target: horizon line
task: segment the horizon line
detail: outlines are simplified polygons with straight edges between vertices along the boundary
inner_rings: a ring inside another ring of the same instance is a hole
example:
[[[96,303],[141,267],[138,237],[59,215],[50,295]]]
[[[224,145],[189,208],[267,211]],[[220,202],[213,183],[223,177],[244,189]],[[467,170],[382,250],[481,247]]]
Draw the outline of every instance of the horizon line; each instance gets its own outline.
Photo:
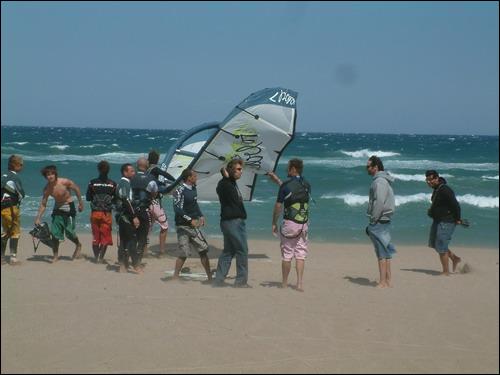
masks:
[[[311,130],[298,131],[296,130],[295,134],[306,133],[333,134],[356,134],[379,135],[417,135],[440,136],[478,136],[499,137],[499,134],[466,134],[462,133],[458,134],[444,133],[407,133],[401,132],[387,133],[381,132],[377,133],[365,132],[349,132],[339,131],[331,132]],[[0,126],[1,128],[8,127],[22,127],[45,128],[60,128],[65,129],[69,128],[90,129],[104,129],[139,130],[158,130],[183,131],[187,131],[192,128],[180,129],[156,128],[147,128],[121,127],[113,127],[105,126],[107,127],[89,126],[79,126],[75,125],[69,126],[61,126],[39,125],[7,125],[1,124]]]

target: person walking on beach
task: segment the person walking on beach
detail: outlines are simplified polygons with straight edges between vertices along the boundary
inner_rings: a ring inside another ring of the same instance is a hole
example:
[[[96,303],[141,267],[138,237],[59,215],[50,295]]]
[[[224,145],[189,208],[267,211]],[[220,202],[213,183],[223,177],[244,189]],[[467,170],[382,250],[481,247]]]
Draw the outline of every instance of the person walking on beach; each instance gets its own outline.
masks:
[[[272,221],[272,234],[278,236],[278,220],[284,204],[284,212],[282,225],[280,231],[280,243],[282,258],[282,288],[288,288],[288,278],[291,268],[291,262],[294,257],[296,264],[297,279],[296,290],[303,293],[303,277],[305,261],[308,253],[308,232],[309,204],[311,188],[310,184],[302,177],[303,169],[303,161],[299,159],[291,159],[288,163],[288,175],[289,179],[282,183],[280,179],[272,172],[267,173],[269,177],[280,186],[276,203],[274,207]]]
[[[380,278],[377,287],[381,288],[392,287],[391,280],[391,260],[393,255],[396,251],[394,246],[391,242],[390,228],[392,216],[395,210],[395,200],[392,185],[394,178],[384,171],[384,167],[381,159],[376,156],[371,156],[368,160],[366,167],[368,174],[373,177],[369,192],[369,200],[367,212],[369,219],[369,224],[366,228],[366,232],[373,243],[378,262]]]
[[[151,175],[154,179],[158,186],[158,193],[152,201],[150,208],[151,220],[150,233],[153,226],[154,222],[158,223],[160,227],[159,242],[159,255],[164,255],[168,230],[168,222],[166,213],[162,205],[162,194],[167,192],[168,185],[165,183],[160,181],[160,177],[162,180],[166,179],[170,182],[175,182],[175,179],[168,173],[159,168],[157,164],[159,160],[159,154],[156,150],[151,150],[148,155],[148,160],[149,166],[147,170],[147,174]],[[144,255],[148,253],[147,242],[144,251]]]
[[[428,210],[428,214],[433,220],[430,231],[428,246],[435,249],[439,256],[442,267],[442,275],[449,276],[449,260],[452,260],[452,269],[454,273],[461,260],[462,259],[451,251],[448,246],[451,240],[454,231],[457,224],[462,224],[461,215],[461,209],[454,192],[448,185],[444,178],[439,176],[438,172],[434,170],[427,170],[425,173],[427,183],[433,190],[431,198],[432,205]]]
[[[113,245],[112,236],[112,210],[116,192],[116,183],[112,180],[108,178],[110,167],[108,162],[104,160],[97,163],[97,168],[99,173],[99,177],[91,180],[88,185],[86,195],[86,200],[90,202],[91,208],[91,215],[90,219],[93,238],[92,247],[96,263],[103,262],[108,245]]]
[[[209,283],[212,279],[208,254],[208,244],[200,228],[205,225],[205,219],[201,211],[197,202],[197,192],[196,187],[197,177],[197,173],[191,169],[184,169],[181,175],[183,183],[173,192],[173,203],[175,214],[175,219],[179,250],[179,255],[176,261],[174,275],[174,279],[179,279],[179,274],[184,264],[187,257],[191,255],[191,249],[195,249],[198,253],[203,267],[204,267]]]
[[[52,214],[52,218],[51,231],[54,239],[53,246],[53,263],[57,262],[59,257],[59,243],[64,240],[64,235],[76,245],[72,258],[76,260],[80,258],[82,244],[81,244],[75,231],[75,224],[76,210],[70,191],[74,192],[79,202],[78,207],[79,212],[83,212],[83,203],[79,186],[69,179],[58,176],[56,165],[50,165],[45,167],[41,170],[41,174],[47,179],[47,184],[44,189],[42,198],[35,221],[35,225],[39,225],[41,218],[44,214],[49,196],[53,197],[55,202]]]
[[[129,258],[134,254],[132,258],[136,257],[136,239],[135,241],[136,231],[140,224],[140,222],[135,213],[132,203],[132,191],[130,183],[131,179],[135,176],[135,169],[131,163],[126,163],[121,166],[121,173],[122,177],[118,183],[116,191],[116,211],[115,218],[119,228],[119,235],[118,258],[121,273],[127,272],[129,264]],[[141,272],[138,268],[135,272]]]
[[[237,180],[242,177],[244,161],[240,159],[233,159],[227,164],[227,168],[222,171],[223,177],[219,182],[216,189],[221,206],[221,218],[220,225],[224,238],[224,249],[218,260],[216,275],[212,286],[216,287],[225,286],[224,281],[229,271],[233,257],[236,257],[236,279],[233,286],[243,288],[251,288],[248,284],[248,247],[245,221],[247,217],[241,193],[237,185]]]
[[[17,155],[11,155],[8,160],[8,172],[2,173],[1,184],[1,218],[2,222],[1,245],[1,263],[6,265],[5,256],[7,244],[10,238],[10,255],[9,264],[14,265],[20,264],[17,257],[18,242],[21,234],[20,217],[20,204],[25,195],[20,178],[17,174],[23,169],[23,159]]]
[[[142,273],[143,271],[141,265],[144,249],[147,242],[147,238],[151,223],[151,219],[150,208],[152,201],[157,195],[158,187],[152,176],[147,174],[148,162],[146,158],[141,157],[137,161],[137,172],[130,182],[132,193],[132,205],[135,213],[135,217],[139,219],[139,225],[136,229],[136,234],[133,239],[134,243],[133,247],[137,250],[131,254],[132,258],[132,265],[135,272]]]

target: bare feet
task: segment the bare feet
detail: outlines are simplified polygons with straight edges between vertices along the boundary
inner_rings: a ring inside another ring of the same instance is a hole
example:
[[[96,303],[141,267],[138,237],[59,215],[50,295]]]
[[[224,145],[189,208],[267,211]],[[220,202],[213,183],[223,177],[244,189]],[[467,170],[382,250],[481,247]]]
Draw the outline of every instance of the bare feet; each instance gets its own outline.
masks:
[[[77,243],[75,250],[73,254],[72,259],[80,259],[82,245],[80,242],[78,245]]]
[[[300,286],[298,285],[297,284],[296,289],[298,292],[304,292],[303,286],[301,284]]]
[[[127,272],[127,268],[124,264],[120,264],[119,273],[125,273]]]
[[[285,289],[289,288],[288,287],[288,283],[286,282],[282,282],[281,286],[280,287],[280,288]]]
[[[379,282],[376,286],[376,288],[380,288],[379,289],[383,288],[387,288],[389,286],[385,283],[381,283]]]
[[[51,263],[54,263],[52,264],[56,263],[59,259],[58,255],[54,255],[51,261]]]
[[[143,268],[139,266],[135,267],[134,266],[132,272],[136,274],[143,274],[144,272]]]
[[[461,258],[457,256],[455,256],[452,260],[453,266],[452,264],[452,268],[453,272],[456,272],[457,267],[460,262],[461,262]]]
[[[442,276],[450,276],[449,272],[443,272],[439,275]]]

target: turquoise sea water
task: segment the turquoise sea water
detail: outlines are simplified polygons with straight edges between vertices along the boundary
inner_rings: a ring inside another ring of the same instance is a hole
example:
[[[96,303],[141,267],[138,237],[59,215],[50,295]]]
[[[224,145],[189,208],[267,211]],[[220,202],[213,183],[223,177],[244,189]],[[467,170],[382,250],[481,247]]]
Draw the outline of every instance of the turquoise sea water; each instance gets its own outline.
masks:
[[[369,155],[376,154],[382,158],[386,169],[397,179],[393,186],[396,197],[397,210],[393,220],[393,237],[396,244],[419,244],[426,245],[430,221],[426,214],[430,201],[430,190],[424,181],[425,169],[436,169],[443,175],[454,190],[461,204],[463,216],[471,222],[471,228],[458,227],[451,245],[470,245],[499,248],[499,141],[498,136],[343,134],[299,132],[281,157],[277,172],[281,179],[285,177],[287,159],[294,157],[302,158],[305,164],[304,175],[311,183],[315,202],[311,209],[310,239],[314,241],[357,242],[369,242],[364,232],[367,221],[365,214],[371,177],[366,174],[365,164]],[[104,159],[111,163],[110,177],[116,181],[120,178],[119,168],[122,163],[135,161],[153,148],[159,150],[163,157],[169,148],[183,132],[178,130],[109,129],[1,126],[1,140],[2,171],[6,170],[8,157],[14,153],[22,155],[26,164],[20,175],[28,195],[22,204],[22,225],[25,230],[31,230],[45,183],[39,171],[45,165],[56,164],[60,175],[71,179],[79,185],[84,196],[88,181],[97,176],[96,163]],[[271,218],[277,187],[265,178],[259,176],[253,202],[245,202],[249,216],[247,226],[250,238],[271,239]],[[201,208],[208,220],[207,232],[211,236],[219,236],[219,202],[201,202]],[[89,231],[89,207],[87,203],[84,212],[76,216],[79,231]],[[169,222],[173,225],[173,211],[170,196],[163,200],[169,217]],[[49,221],[52,204],[50,200],[45,220]]]

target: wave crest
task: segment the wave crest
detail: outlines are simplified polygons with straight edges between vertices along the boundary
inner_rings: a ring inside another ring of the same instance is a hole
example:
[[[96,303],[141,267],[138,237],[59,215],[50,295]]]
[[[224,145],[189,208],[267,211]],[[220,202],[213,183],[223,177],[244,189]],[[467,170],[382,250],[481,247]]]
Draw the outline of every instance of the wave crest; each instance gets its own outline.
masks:
[[[478,196],[470,194],[464,194],[466,195],[457,196],[457,200],[462,204],[466,204],[482,208],[499,208],[499,197],[487,196]],[[349,206],[359,206],[367,204],[369,199],[367,195],[360,195],[347,193],[349,194],[337,195],[324,194],[320,199],[339,199]],[[395,198],[396,206],[399,206],[411,203],[425,202],[430,204],[431,200],[431,194],[425,193],[417,193],[417,194],[401,196],[396,194]]]
[[[361,149],[363,150],[353,151],[348,151],[340,150],[340,152],[346,155],[350,156],[354,158],[363,158],[363,157],[367,158],[373,155],[375,155],[379,157],[387,157],[396,156],[400,155],[400,153],[388,151],[382,151],[380,150],[376,151],[372,151],[368,149]]]

